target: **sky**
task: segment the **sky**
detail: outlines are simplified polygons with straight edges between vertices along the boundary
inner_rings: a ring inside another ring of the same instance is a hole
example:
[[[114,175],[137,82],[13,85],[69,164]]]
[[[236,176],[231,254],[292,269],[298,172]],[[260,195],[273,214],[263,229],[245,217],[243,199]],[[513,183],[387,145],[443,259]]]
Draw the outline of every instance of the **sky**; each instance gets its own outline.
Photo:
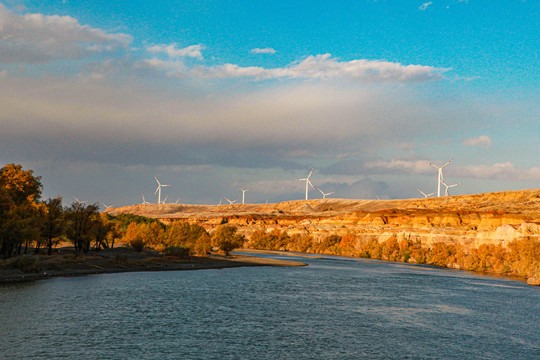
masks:
[[[218,204],[222,198],[241,199],[241,188],[246,189],[246,202],[259,203],[304,199],[305,183],[294,179],[306,177],[313,166],[312,184],[324,192],[336,192],[331,197],[361,199],[388,199],[422,197],[417,188],[426,193],[437,192],[437,171],[426,162],[440,166],[453,159],[443,172],[447,185],[461,184],[450,189],[451,195],[535,188],[540,187],[540,88],[539,34],[540,2],[529,0],[432,0],[246,1],[232,0],[152,1],[0,0],[0,166],[14,162],[42,177],[44,198],[63,196],[65,205],[78,199],[117,207],[141,203],[143,194],[148,202],[157,202],[155,175],[165,185],[162,195],[169,203]],[[320,191],[310,189],[309,198],[322,198]]]

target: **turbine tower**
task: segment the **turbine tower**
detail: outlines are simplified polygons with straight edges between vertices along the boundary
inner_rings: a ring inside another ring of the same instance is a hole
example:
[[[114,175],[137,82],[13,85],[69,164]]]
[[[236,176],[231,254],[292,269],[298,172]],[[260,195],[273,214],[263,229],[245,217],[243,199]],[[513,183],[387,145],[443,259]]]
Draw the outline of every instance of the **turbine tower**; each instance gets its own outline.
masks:
[[[421,193],[423,195],[424,195],[425,198],[427,198],[435,194],[433,193],[427,194],[422,191],[421,190],[417,188],[417,191]]]
[[[448,189],[454,187],[458,186],[463,183],[459,182],[461,183],[457,183],[452,185],[447,185],[444,181],[443,179],[442,183],[445,187],[445,196],[448,196],[449,194]]]
[[[430,162],[426,162],[427,164],[432,166],[437,169],[438,169],[438,188],[437,197],[440,197],[441,189],[441,182],[445,180],[444,179],[442,172],[443,168],[447,166],[453,159],[452,157],[447,163],[440,167],[439,167],[435,165]]]
[[[327,196],[336,193],[334,192],[325,193],[319,188],[316,189],[320,192],[321,192],[322,196],[323,194],[323,199],[327,198],[325,197]]]
[[[242,204],[245,204],[245,192],[249,190],[246,189],[240,189],[242,192]]]
[[[154,194],[158,193],[158,204],[161,204],[161,188],[163,187],[170,186],[172,185],[162,185],[157,178],[158,177],[154,177],[158,185],[158,186]]]
[[[305,178],[300,179],[296,179],[296,181],[306,181],[306,185],[305,200],[308,200],[308,195],[309,187],[307,186],[311,186],[311,187],[314,191],[315,189],[311,183],[309,179],[313,172],[314,169],[313,166],[308,176]]]

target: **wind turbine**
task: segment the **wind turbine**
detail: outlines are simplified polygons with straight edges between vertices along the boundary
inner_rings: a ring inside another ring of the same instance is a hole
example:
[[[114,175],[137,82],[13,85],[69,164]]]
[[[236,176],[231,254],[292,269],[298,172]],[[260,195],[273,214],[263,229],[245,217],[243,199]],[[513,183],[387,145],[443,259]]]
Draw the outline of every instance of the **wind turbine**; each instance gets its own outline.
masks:
[[[89,201],[80,201],[78,198],[74,196],[74,198],[78,204],[83,204]]]
[[[427,194],[422,191],[421,190],[417,188],[417,191],[421,193],[426,198],[431,197],[429,196],[434,195],[434,193]]]
[[[309,179],[313,172],[314,169],[313,166],[309,174],[306,178],[298,179],[295,180],[298,181],[306,181],[306,191],[305,200],[308,200],[308,192],[309,188],[308,185],[311,186],[311,187],[314,191],[315,189],[311,183]]]
[[[240,189],[242,192],[242,204],[245,204],[245,192],[249,190],[246,189]]]
[[[237,202],[239,200],[231,200],[225,197],[223,198],[229,202],[229,205],[231,205]]]
[[[162,203],[162,204],[166,204],[166,201],[168,197],[168,194],[164,199]]]
[[[158,186],[154,194],[158,193],[158,204],[161,204],[161,188],[163,187],[170,186],[172,185],[162,185],[157,178],[158,177],[154,177],[156,181],[158,184]]]
[[[142,200],[143,200],[142,204],[151,204],[145,200],[144,194],[140,194],[142,195]]]
[[[322,196],[323,194],[323,199],[327,198],[325,197],[327,196],[336,193],[334,192],[325,193],[319,188],[316,189],[320,192],[321,192]]]
[[[220,198],[220,201],[218,205],[222,205],[223,198]]]
[[[444,179],[442,172],[442,169],[448,165],[453,159],[452,157],[447,163],[440,167],[439,167],[435,165],[430,162],[426,162],[427,164],[432,166],[438,169],[438,191],[437,196],[440,197],[440,189],[441,191],[440,185],[441,183]]]
[[[459,185],[463,183],[459,182],[461,183],[457,183],[452,185],[448,185],[443,181],[445,180],[441,181],[442,183],[445,187],[445,196],[448,196],[449,194],[448,189],[454,187],[458,186]]]
[[[110,208],[111,207],[113,206],[109,206],[102,202],[101,203],[105,208],[106,209]]]
[[[175,202],[175,204],[178,204],[180,202],[181,198],[178,198]]]

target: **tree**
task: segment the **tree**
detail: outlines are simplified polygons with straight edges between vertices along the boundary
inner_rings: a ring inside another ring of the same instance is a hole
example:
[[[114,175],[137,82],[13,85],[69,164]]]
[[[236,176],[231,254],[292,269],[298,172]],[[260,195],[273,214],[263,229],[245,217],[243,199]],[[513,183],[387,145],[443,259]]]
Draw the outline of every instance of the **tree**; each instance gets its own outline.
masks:
[[[0,188],[3,188],[7,190],[9,196],[16,205],[20,205],[26,202],[35,203],[40,199],[42,188],[41,177],[33,175],[33,171],[31,170],[23,171],[21,165],[16,165],[12,163],[6,165],[0,169]]]
[[[234,249],[242,246],[245,240],[243,235],[236,234],[237,228],[233,226],[225,225],[220,225],[217,229],[212,238],[212,245],[217,247],[227,255]]]
[[[129,224],[123,238],[123,241],[133,247],[133,248],[142,250],[144,247],[144,236],[142,227],[145,225],[134,222]]]
[[[207,256],[208,253],[211,249],[211,238],[206,231],[205,231],[199,238],[195,243],[194,249],[196,252],[198,256]]]
[[[99,251],[102,247],[105,249],[109,247],[106,239],[110,231],[114,224],[107,218],[106,214],[99,214],[94,217],[94,225],[91,230],[93,236],[95,241],[94,248]]]
[[[67,236],[73,243],[77,252],[81,251],[85,252],[89,251],[91,239],[91,230],[96,224],[96,219],[99,215],[99,205],[96,203],[88,205],[77,202],[73,202],[70,207],[66,209]]]
[[[45,215],[43,223],[42,236],[45,238],[48,251],[47,250],[48,255],[52,255],[52,248],[55,244],[54,239],[61,236],[64,230],[65,219],[62,204],[62,197],[58,197],[53,199],[49,198],[45,203]]]
[[[21,253],[22,244],[26,245],[25,251],[31,243],[39,239],[40,213],[42,207],[38,201],[40,197],[42,185],[39,177],[35,177],[32,170],[24,171],[21,165],[9,164],[0,169],[0,253],[5,258]]]
[[[206,230],[202,226],[195,224],[191,224],[187,222],[183,221],[174,222],[168,226],[165,235],[165,241],[166,246],[171,246],[192,247],[195,243]]]
[[[107,213],[107,217],[111,222],[111,226],[107,235],[105,239],[105,243],[107,248],[114,248],[115,241],[123,237],[125,232],[125,229],[123,228],[121,223],[115,221],[111,221]]]

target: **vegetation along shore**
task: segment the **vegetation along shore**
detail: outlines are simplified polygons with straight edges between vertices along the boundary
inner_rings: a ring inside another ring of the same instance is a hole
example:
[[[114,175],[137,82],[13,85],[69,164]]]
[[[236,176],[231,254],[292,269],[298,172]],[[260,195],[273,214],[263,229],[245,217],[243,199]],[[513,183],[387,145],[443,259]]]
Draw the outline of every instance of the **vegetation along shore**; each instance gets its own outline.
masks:
[[[540,285],[540,190],[467,195],[428,199],[386,200],[361,200],[331,199],[287,202],[276,204],[256,204],[216,206],[168,204],[137,205],[120,208],[109,208],[100,214],[98,204],[88,204],[76,201],[68,206],[62,206],[62,197],[41,200],[41,179],[19,165],[9,164],[0,169],[0,254],[3,260],[0,264],[0,277],[8,280],[119,271],[173,270],[251,265],[288,265],[266,259],[253,260],[241,255],[229,256],[232,250],[238,248],[261,249],[359,257],[437,266],[523,277],[530,285]],[[71,245],[70,249],[56,249],[60,244]],[[127,246],[119,249],[118,244]]]

